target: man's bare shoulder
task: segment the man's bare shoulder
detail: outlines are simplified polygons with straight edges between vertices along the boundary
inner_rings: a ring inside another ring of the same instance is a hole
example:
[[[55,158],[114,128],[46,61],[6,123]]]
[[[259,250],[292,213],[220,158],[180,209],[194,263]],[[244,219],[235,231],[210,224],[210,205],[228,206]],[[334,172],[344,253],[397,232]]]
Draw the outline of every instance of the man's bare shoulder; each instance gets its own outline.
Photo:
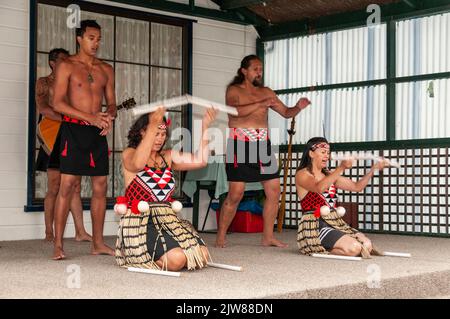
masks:
[[[271,88],[263,86],[264,87],[259,88],[262,89],[260,90],[267,94],[271,94],[273,95],[275,94],[273,90]]]
[[[72,55],[68,57],[59,63],[62,65],[75,65],[79,63],[80,63],[76,56],[77,55]]]
[[[239,91],[243,89],[237,84],[233,84],[233,85],[228,86],[226,92],[229,93],[236,93],[241,92]]]
[[[103,68],[108,70],[112,70],[113,69],[112,65],[102,60],[98,59],[94,62],[99,65]]]
[[[113,70],[113,66],[106,62],[102,60],[96,58],[95,62],[94,60],[94,65],[98,65],[99,66],[105,71],[109,71],[109,72]]]
[[[114,75],[114,70],[113,66],[112,66],[106,62],[105,62],[101,60],[97,59],[95,63],[96,64],[99,66],[102,71],[103,72],[110,78],[112,78]]]
[[[57,68],[58,70],[71,71],[76,65],[78,63],[77,60],[73,59],[73,57],[71,56],[64,60],[59,63]]]

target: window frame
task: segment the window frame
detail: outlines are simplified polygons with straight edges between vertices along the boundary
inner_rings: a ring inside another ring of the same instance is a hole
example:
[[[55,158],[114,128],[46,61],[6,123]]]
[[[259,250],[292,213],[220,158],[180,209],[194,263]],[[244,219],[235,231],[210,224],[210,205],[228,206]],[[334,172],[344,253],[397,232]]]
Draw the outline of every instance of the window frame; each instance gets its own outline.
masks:
[[[146,21],[149,23],[157,23],[182,27],[182,51],[181,78],[182,83],[181,94],[192,94],[193,40],[193,23],[196,20],[168,16],[154,13],[140,11],[114,6],[75,0],[30,0],[30,8],[29,55],[28,114],[28,133],[27,194],[26,205],[23,207],[25,212],[43,211],[44,207],[43,198],[35,198],[36,162],[36,153],[38,145],[36,143],[36,122],[35,85],[37,78],[37,58],[38,54],[43,52],[37,50],[37,25],[38,5],[42,4],[65,8],[71,4],[79,5],[82,11],[87,11],[102,14],[111,15],[114,17],[122,17]],[[192,112],[189,107],[185,107],[182,111],[182,126],[192,132]],[[192,206],[190,198],[184,194],[177,199],[183,202],[184,206]],[[90,198],[82,198],[83,209],[90,210]],[[115,201],[113,197],[107,197],[107,209],[112,209]],[[121,63],[114,55],[113,60],[104,60],[108,62]],[[155,67],[149,59],[149,75],[150,77],[152,67]],[[181,177],[180,184],[184,181],[186,172],[181,172]],[[167,67],[155,66],[167,69],[175,69],[172,67]],[[110,168],[110,175],[114,172],[113,167]],[[116,40],[116,36],[114,33],[114,44]],[[112,196],[114,196],[114,187],[112,191]],[[149,93],[151,86],[149,81]],[[114,156],[112,162],[114,167]],[[114,135],[112,139],[114,141]]]
[[[395,138],[396,104],[396,85],[401,83],[430,80],[450,79],[450,71],[398,77],[396,74],[396,42],[397,32],[396,23],[400,21],[431,16],[448,13],[450,10],[438,8],[434,10],[427,10],[426,13],[417,15],[411,14],[384,17],[380,23],[386,23],[386,78],[373,80],[330,84],[323,85],[273,90],[277,95],[295,93],[336,89],[348,89],[381,85],[386,85],[386,139],[382,141],[356,142],[344,143],[331,143],[334,149],[336,146],[338,149],[351,147],[352,148],[363,149],[365,145],[370,145],[373,143],[379,147],[399,147],[407,145],[417,145],[418,148],[429,146],[430,144],[438,146],[446,146],[450,145],[450,137],[400,140]],[[264,43],[273,41],[306,36],[311,32],[293,32],[283,35],[272,35],[257,39],[257,53],[264,63],[265,52]],[[366,26],[365,20],[358,23],[334,25],[318,29],[316,34],[322,33],[326,33]],[[293,145],[295,149],[303,149],[304,144]],[[280,145],[280,151],[287,151],[287,145]]]

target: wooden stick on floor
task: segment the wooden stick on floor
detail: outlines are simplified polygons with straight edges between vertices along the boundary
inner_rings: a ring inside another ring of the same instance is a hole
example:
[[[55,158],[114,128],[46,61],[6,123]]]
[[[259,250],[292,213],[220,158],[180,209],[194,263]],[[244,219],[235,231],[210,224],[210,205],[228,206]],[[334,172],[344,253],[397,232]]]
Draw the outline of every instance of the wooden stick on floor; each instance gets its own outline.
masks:
[[[128,271],[133,272],[145,273],[149,274],[160,275],[176,277],[180,277],[180,272],[165,271],[161,270],[147,269],[142,268],[128,267]]]
[[[395,257],[399,257],[410,258],[411,256],[411,254],[409,253],[390,252],[383,252],[383,256]]]
[[[218,263],[208,262],[207,265],[211,267],[219,268],[228,270],[237,271],[241,271],[244,269],[240,266],[235,266],[223,264]]]
[[[318,258],[335,259],[344,260],[355,261],[359,261],[363,259],[360,257],[344,256],[329,254],[313,254],[310,256]]]

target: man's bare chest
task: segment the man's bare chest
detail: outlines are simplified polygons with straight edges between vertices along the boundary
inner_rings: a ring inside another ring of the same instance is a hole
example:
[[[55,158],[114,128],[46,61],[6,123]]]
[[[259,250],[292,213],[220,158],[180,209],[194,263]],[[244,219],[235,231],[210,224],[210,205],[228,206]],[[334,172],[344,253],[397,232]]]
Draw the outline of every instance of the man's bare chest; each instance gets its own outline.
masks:
[[[252,92],[248,92],[242,91],[240,95],[240,99],[241,104],[247,104],[252,103],[259,102],[269,97],[267,93],[259,91]]]
[[[75,90],[80,89],[91,89],[89,90],[103,89],[106,85],[107,81],[107,77],[105,72],[101,70],[93,70],[89,72],[86,70],[76,70],[72,72],[70,79],[71,88]]]

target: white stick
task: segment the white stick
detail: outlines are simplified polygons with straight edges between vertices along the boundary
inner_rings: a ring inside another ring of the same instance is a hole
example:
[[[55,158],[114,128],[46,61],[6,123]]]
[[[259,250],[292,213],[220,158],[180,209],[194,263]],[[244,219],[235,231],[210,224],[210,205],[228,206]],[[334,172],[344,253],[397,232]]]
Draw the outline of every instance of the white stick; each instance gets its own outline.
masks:
[[[362,259],[361,257],[343,256],[336,255],[330,254],[312,254],[312,257],[323,258],[334,259],[347,260],[354,261],[358,261]]]
[[[171,108],[183,105],[189,104],[189,102],[186,95],[181,96],[168,99],[166,99],[135,107],[132,111],[133,115],[136,116],[153,112],[160,107],[163,106],[166,108]]]
[[[242,271],[243,268],[239,266],[235,266],[223,264],[218,263],[208,262],[207,265],[211,267],[219,268],[224,269],[236,271]]]
[[[332,156],[332,160],[342,161],[343,160],[366,160],[383,161],[383,160],[387,162],[389,166],[392,166],[397,168],[401,168],[401,165],[397,162],[395,160],[383,158],[369,153],[365,153],[367,154],[347,155],[338,155]]]
[[[183,105],[190,104],[201,106],[207,108],[214,108],[227,113],[234,115],[239,115],[236,109],[232,107],[212,101],[192,96],[186,94],[181,96],[163,100],[158,101],[143,105],[133,108],[132,112],[134,116],[138,116],[144,114],[150,113],[156,111],[159,107],[163,106],[166,108],[171,108]]]
[[[171,276],[176,277],[180,277],[180,272],[165,271],[161,270],[147,269],[142,268],[128,267],[128,271],[133,272],[145,273],[158,275]]]
[[[409,253],[390,252],[384,252],[383,255],[386,256],[397,257],[401,257],[410,258],[411,256],[411,254]]]
[[[237,116],[238,114],[236,108],[231,107],[227,105],[222,104],[212,101],[207,100],[202,98],[194,97],[196,96],[187,95],[187,98],[190,104],[201,106],[204,107],[209,108],[213,107],[214,108],[230,114],[233,115]]]

